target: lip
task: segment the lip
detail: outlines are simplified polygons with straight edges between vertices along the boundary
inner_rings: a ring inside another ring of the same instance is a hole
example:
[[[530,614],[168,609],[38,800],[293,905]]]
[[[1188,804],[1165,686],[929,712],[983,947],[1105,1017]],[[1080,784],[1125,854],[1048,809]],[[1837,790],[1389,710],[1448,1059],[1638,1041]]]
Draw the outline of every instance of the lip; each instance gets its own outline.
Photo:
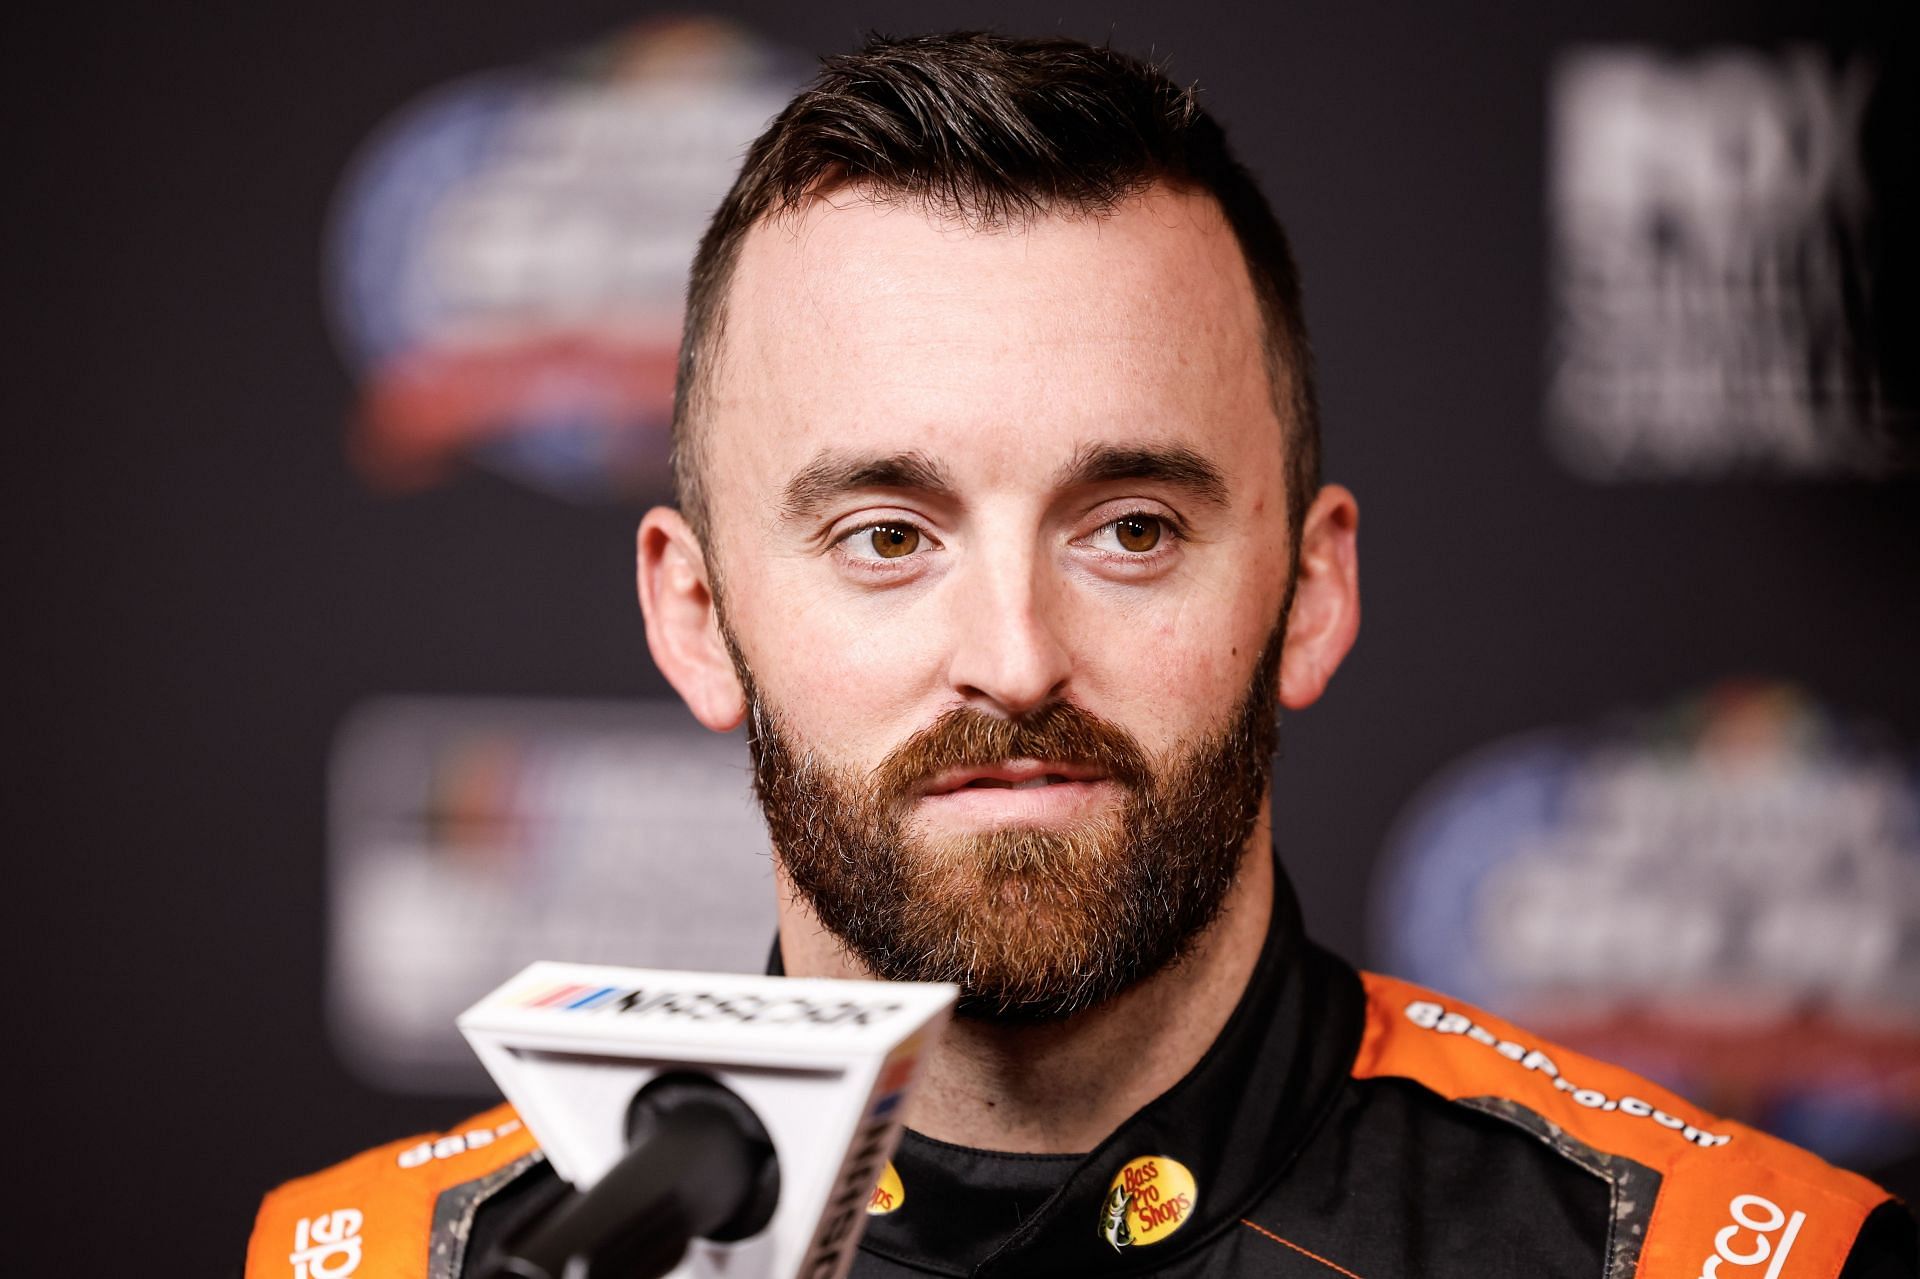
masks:
[[[948,796],[964,790],[985,791],[1006,790],[1049,777],[1058,779],[1053,785],[1094,783],[1106,780],[1107,774],[1097,768],[1055,761],[1032,759],[1016,759],[983,766],[972,766],[946,770],[934,776],[922,790],[922,797]],[[1051,787],[1034,787],[1041,791]]]
[[[1010,827],[1060,828],[1088,820],[1110,809],[1120,796],[1120,785],[1100,769],[1054,761],[1022,759],[949,770],[934,776],[923,790],[916,806],[919,819],[934,829],[975,832]],[[1056,779],[1046,784],[1030,784],[1048,778]]]

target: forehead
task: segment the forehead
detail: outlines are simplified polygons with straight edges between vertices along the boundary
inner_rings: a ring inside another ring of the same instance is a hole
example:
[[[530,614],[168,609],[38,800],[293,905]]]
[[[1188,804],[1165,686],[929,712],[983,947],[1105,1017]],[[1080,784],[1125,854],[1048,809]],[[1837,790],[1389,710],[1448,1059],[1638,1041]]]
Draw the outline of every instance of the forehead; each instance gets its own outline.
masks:
[[[1043,216],[1016,228],[977,232],[914,204],[877,202],[847,190],[810,201],[798,215],[755,225],[744,241],[727,298],[724,335],[710,386],[704,447],[715,506],[727,506],[726,488],[777,484],[822,448],[914,448],[958,454],[964,471],[1022,470],[1093,443],[1177,443],[1256,444],[1278,457],[1280,430],[1269,395],[1259,312],[1237,240],[1212,198],[1155,187],[1104,215]]]

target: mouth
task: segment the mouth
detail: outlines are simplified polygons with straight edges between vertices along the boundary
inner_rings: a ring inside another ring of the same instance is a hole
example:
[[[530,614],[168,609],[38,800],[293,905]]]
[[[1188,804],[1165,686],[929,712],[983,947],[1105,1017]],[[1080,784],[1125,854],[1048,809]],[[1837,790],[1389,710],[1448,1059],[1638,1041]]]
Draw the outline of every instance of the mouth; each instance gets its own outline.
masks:
[[[954,830],[974,830],[1012,826],[1058,827],[1089,819],[1106,808],[1120,790],[1111,777],[1100,769],[1058,761],[1023,759],[948,770],[933,777],[923,789],[917,807],[922,820]]]
[[[1020,759],[989,765],[946,770],[932,778],[921,793],[926,796],[942,796],[964,791],[991,790],[1035,790],[1054,786],[1087,784],[1106,780],[1106,774],[1099,769],[1056,761]]]

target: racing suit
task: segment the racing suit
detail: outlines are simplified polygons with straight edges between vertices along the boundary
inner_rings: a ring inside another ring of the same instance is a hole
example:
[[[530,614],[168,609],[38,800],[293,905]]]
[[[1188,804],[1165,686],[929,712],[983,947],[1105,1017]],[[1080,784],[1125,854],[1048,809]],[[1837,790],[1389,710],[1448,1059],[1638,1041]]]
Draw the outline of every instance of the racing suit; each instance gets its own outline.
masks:
[[[1876,1185],[1758,1131],[1711,1115],[1631,1073],[1543,1041],[1495,1016],[1391,977],[1358,972],[1305,938],[1284,880],[1257,970],[1226,1027],[1190,1073],[1083,1155],[1024,1155],[969,1149],[907,1132],[873,1195],[855,1277],[1146,1275],[1388,1279],[1395,1276],[1578,1276],[1594,1279],[1882,1279],[1915,1274],[1913,1218]],[[499,1107],[450,1132],[399,1141],[273,1191],[260,1210],[249,1253],[247,1279],[455,1279],[516,1213],[554,1191],[558,1182],[509,1108]]]

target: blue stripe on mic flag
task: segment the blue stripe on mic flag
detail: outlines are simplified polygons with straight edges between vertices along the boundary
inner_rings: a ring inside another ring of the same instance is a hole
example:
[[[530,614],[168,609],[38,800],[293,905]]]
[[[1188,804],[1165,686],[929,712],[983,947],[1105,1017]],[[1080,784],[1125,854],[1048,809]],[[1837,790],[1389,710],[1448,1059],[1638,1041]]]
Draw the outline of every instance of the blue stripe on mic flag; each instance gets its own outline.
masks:
[[[567,1010],[575,1010],[582,1009],[601,1001],[618,991],[618,987],[606,986],[598,989],[567,1005]]]

